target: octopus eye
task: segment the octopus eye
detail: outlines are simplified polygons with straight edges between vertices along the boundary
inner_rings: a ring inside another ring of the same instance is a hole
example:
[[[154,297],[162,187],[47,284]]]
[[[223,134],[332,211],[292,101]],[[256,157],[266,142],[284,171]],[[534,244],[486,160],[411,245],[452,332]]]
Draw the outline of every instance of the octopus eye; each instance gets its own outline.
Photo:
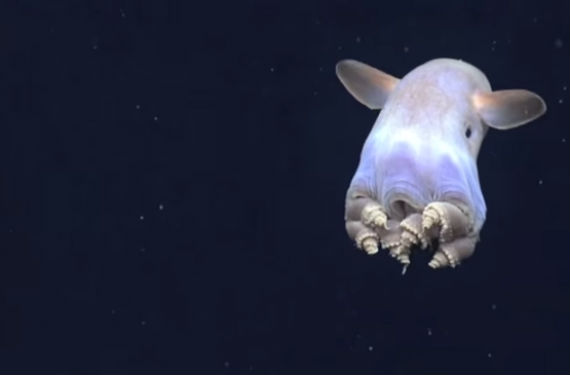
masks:
[[[471,134],[472,134],[471,127],[467,127],[466,131],[465,132],[465,136],[468,138],[470,138]]]

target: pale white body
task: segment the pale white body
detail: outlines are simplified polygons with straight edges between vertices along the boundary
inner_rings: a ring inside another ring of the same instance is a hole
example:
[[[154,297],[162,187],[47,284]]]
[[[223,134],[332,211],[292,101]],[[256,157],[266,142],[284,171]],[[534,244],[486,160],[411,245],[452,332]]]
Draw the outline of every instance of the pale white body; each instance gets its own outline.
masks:
[[[456,60],[446,59],[437,59],[418,67],[399,81],[387,100],[364,145],[359,166],[351,184],[365,184],[394,219],[401,220],[413,211],[421,212],[426,205],[434,201],[460,201],[473,210],[476,230],[481,228],[485,219],[486,207],[479,181],[476,160],[479,147],[473,144],[481,141],[485,131],[469,97],[477,91],[490,93],[491,89],[485,75],[471,66]],[[465,135],[466,126],[471,128],[470,140]],[[478,130],[483,134],[475,134]]]
[[[447,59],[436,59],[421,65],[400,79],[354,60],[343,60],[337,64],[337,75],[349,92],[361,103],[372,109],[382,109],[364,145],[358,167],[347,193],[345,215],[347,232],[360,248],[371,254],[376,254],[379,243],[406,267],[410,262],[411,247],[428,248],[437,239],[439,244],[429,265],[433,268],[454,267],[473,253],[486,217],[486,206],[478,177],[477,158],[480,147],[489,127],[506,130],[528,123],[545,113],[546,105],[538,95],[526,90],[509,90],[493,91],[485,75],[475,67],[459,60]]]

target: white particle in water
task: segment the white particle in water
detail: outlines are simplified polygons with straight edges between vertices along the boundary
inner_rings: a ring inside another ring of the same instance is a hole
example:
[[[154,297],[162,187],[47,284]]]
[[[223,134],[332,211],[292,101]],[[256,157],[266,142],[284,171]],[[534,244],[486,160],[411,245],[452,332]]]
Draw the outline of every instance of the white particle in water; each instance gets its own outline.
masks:
[[[142,215],[140,215],[139,218],[139,220],[143,221],[144,220],[144,216]]]
[[[561,97],[558,101],[559,104],[563,104],[563,100]]]
[[[563,42],[561,38],[557,38],[554,42],[555,47],[558,48],[562,48],[563,46]]]
[[[403,49],[404,53],[408,53],[409,51],[409,47],[408,46],[404,46]]]
[[[275,70],[275,68],[274,67],[270,67],[269,71],[270,69],[270,72],[274,72]]]
[[[157,122],[159,118],[157,117],[159,116],[154,116],[153,120],[156,122]]]
[[[543,180],[541,178],[539,181],[538,179],[538,184],[541,185],[543,184]]]
[[[369,351],[373,351],[374,349],[374,347],[373,346],[369,346],[368,349]]]
[[[361,40],[360,36],[357,36],[355,40],[357,42],[355,43],[360,43],[361,41]]]
[[[124,10],[123,9],[119,9],[121,18],[126,18],[126,14]]]
[[[492,358],[492,353],[489,352],[487,355],[488,358]]]
[[[144,320],[142,320],[141,323],[142,326],[146,326],[147,322]]]
[[[492,310],[496,310],[496,305],[494,304],[492,304],[491,307]]]
[[[225,361],[224,363],[224,367],[227,368],[229,368],[230,364],[229,361]]]
[[[92,50],[97,50],[99,47],[99,38],[97,36],[93,36],[91,39],[91,46]]]
[[[567,139],[563,138],[561,139],[562,143],[565,143],[567,141],[565,140]]]
[[[159,203],[158,208],[160,211],[164,210],[164,205],[162,204],[160,204]]]
[[[138,103],[135,107],[136,110],[140,110],[141,108],[141,107]]]
[[[562,89],[563,91],[567,91],[567,86],[563,86]]]
[[[428,328],[427,331],[427,335],[430,336],[432,335],[432,332],[431,328]]]

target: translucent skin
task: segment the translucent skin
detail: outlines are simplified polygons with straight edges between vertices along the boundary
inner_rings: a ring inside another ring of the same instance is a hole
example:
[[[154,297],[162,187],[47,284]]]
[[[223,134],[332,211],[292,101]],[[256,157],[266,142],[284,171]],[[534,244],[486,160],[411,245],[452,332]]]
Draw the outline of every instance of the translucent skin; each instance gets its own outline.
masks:
[[[413,213],[420,213],[431,201],[450,202],[462,207],[471,214],[474,222],[471,234],[479,232],[485,220],[486,208],[479,181],[476,163],[476,159],[487,128],[478,117],[471,99],[474,92],[490,92],[491,88],[485,76],[473,66],[457,60],[437,59],[420,66],[401,79],[389,97],[364,145],[359,166],[352,180],[349,191],[361,191],[377,200],[385,209],[389,218],[400,221]]]
[[[413,248],[425,249],[437,246],[429,265],[433,269],[456,266],[473,254],[486,216],[486,207],[479,181],[476,161],[480,147],[489,127],[500,130],[508,130],[531,122],[546,113],[546,105],[541,97],[531,91],[519,89],[492,91],[486,76],[473,66],[458,60],[436,59],[422,65],[412,71],[401,80],[356,60],[341,60],[336,67],[336,73],[342,84],[355,99],[370,109],[381,109],[380,114],[364,145],[359,165],[347,193],[345,212],[345,225],[348,234],[358,247],[370,255],[378,253],[380,246],[407,268]]]

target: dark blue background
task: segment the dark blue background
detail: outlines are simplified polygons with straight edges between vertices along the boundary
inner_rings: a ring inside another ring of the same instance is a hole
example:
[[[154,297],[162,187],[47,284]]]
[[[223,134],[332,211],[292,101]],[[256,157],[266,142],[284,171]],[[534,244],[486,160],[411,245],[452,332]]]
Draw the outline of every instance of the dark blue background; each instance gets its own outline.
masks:
[[[97,370],[117,373],[128,370],[213,370],[220,372],[327,370],[396,372],[492,370],[503,371],[568,372],[570,365],[570,219],[569,1],[237,1],[233,2],[149,1],[2,1],[0,20],[0,370]],[[538,92],[548,104],[548,114],[528,126],[507,132],[490,131],[479,158],[480,176],[489,214],[476,255],[456,270],[429,271],[426,256],[416,256],[405,278],[398,264],[384,254],[369,258],[356,250],[343,229],[344,194],[356,167],[360,149],[376,115],[351,98],[333,75],[335,62],[346,57],[362,60],[400,78],[419,64],[436,57],[462,58],[485,71],[495,89],[524,88]]]

